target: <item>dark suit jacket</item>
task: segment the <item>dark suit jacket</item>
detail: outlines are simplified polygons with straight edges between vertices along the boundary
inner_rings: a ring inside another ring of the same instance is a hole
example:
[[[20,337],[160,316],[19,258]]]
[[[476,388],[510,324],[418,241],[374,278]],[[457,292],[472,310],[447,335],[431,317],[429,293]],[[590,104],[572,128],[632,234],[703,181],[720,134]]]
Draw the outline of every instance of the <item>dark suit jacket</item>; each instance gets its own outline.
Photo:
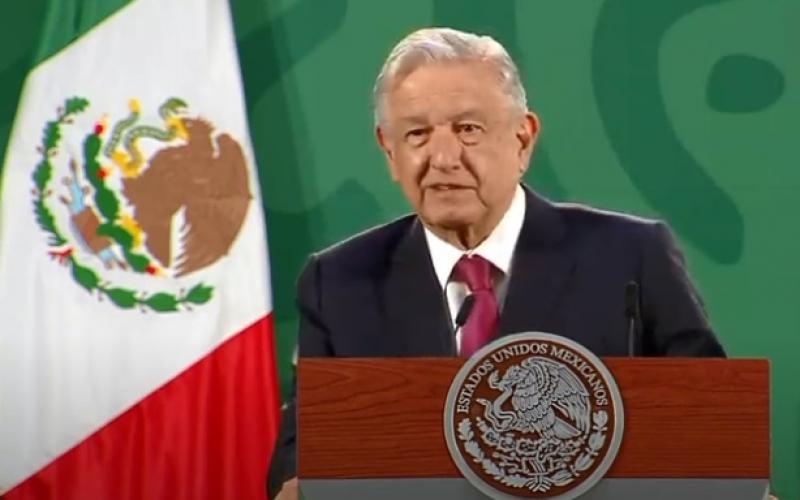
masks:
[[[722,348],[713,334],[697,292],[690,282],[681,253],[665,223],[573,205],[550,203],[526,188],[526,214],[512,262],[507,294],[501,313],[500,335],[529,331],[556,333],[579,342],[599,356],[627,356],[627,321],[625,313],[625,286],[631,279],[639,283],[642,316],[636,354],[647,356],[725,356]],[[300,313],[299,356],[363,357],[368,356],[455,356],[455,341],[445,297],[435,274],[420,220],[412,214],[362,233],[311,257],[298,282],[298,305]],[[269,491],[274,496],[283,481],[295,475],[295,409],[292,401],[285,410],[282,428],[270,470]]]

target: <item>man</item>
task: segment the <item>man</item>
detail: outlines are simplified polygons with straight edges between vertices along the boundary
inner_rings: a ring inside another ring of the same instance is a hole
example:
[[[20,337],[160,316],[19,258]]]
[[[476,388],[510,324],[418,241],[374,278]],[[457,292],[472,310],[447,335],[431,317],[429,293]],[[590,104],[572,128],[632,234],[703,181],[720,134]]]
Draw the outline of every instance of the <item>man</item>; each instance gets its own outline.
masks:
[[[713,334],[675,243],[665,224],[573,205],[553,205],[520,183],[540,132],[539,118],[529,110],[516,67],[502,46],[492,39],[447,29],[425,29],[411,34],[392,50],[375,84],[376,136],[392,175],[416,213],[365,232],[312,256],[298,281],[299,356],[467,356],[499,335],[527,331],[545,331],[572,338],[601,356],[627,355],[625,288],[630,281],[638,282],[642,316],[636,354],[656,356],[724,356],[723,350]],[[271,494],[283,487],[279,498],[296,498],[294,404],[284,412],[284,425],[270,472]],[[462,329],[454,321],[466,295],[474,295],[474,306]]]

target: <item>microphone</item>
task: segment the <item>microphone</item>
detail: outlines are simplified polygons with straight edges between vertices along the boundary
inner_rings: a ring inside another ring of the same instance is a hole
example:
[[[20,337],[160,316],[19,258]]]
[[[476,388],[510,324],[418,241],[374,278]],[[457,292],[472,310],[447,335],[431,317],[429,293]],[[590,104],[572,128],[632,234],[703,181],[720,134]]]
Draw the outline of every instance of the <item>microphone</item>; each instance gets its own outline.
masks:
[[[639,294],[639,286],[637,282],[632,280],[627,283],[625,289],[625,314],[628,321],[628,357],[634,357],[636,352],[635,345],[635,340],[638,326],[641,322],[641,314]]]
[[[473,294],[468,294],[464,299],[460,307],[455,319],[455,328],[454,335],[456,338],[458,334],[467,321],[473,309],[475,301],[475,298]]]

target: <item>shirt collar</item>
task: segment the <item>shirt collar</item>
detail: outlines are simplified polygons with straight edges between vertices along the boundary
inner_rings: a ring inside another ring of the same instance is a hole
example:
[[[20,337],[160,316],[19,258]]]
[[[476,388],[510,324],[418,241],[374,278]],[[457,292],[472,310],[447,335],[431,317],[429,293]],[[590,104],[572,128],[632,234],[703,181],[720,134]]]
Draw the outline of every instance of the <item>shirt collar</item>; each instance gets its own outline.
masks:
[[[518,184],[510,206],[498,224],[488,237],[474,249],[465,252],[442,239],[425,227],[425,235],[435,272],[438,280],[443,289],[447,286],[453,268],[463,254],[472,255],[478,255],[486,259],[505,274],[509,273],[514,250],[524,221],[526,206],[523,188]]]

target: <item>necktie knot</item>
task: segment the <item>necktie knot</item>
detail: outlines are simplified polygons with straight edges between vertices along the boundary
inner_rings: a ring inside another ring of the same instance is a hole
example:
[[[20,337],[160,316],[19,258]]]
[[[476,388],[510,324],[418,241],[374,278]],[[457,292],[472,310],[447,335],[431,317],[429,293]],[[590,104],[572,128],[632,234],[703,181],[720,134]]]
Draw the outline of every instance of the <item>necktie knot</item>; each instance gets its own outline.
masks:
[[[467,284],[468,288],[473,292],[484,291],[492,291],[492,281],[491,272],[492,264],[487,260],[477,255],[470,256],[464,255],[456,264],[454,270],[454,278]]]

